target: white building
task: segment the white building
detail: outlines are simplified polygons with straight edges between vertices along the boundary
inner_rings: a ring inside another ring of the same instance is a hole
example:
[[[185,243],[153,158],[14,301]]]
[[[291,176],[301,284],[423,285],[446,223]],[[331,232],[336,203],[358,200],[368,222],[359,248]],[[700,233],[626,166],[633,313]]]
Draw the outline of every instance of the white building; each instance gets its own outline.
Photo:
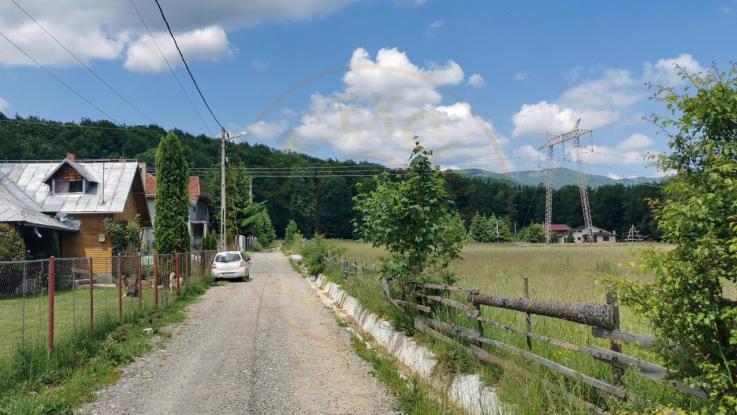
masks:
[[[595,243],[616,243],[616,231],[610,232],[601,228],[592,225],[592,231]],[[588,242],[588,234],[587,230],[583,227],[579,227],[572,230],[572,233],[575,243],[579,243]]]

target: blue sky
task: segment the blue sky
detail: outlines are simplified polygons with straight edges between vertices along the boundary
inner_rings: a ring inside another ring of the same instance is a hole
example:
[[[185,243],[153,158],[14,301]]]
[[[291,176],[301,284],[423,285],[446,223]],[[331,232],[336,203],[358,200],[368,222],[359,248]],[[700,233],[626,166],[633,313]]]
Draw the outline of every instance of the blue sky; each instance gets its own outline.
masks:
[[[232,132],[249,129],[248,140],[325,157],[367,159],[400,166],[407,158],[414,134],[436,152],[436,161],[445,167],[476,167],[499,171],[539,168],[536,148],[543,143],[546,133],[562,133],[581,117],[583,127],[594,129],[593,140],[585,139],[586,171],[618,177],[659,174],[642,160],[643,153],[665,151],[667,139],[641,117],[663,108],[649,101],[645,81],[677,86],[676,63],[696,72],[715,62],[723,66],[735,58],[733,41],[737,36],[737,1],[663,1],[579,2],[392,0],[347,1],[225,0],[208,2],[161,0],[171,24],[215,113]],[[218,130],[195,95],[152,1],[133,0],[163,51],[197,108],[191,107],[129,2],[106,0],[66,0],[54,2],[15,0],[40,23],[147,116],[164,127],[214,135]],[[0,109],[7,114],[35,115],[63,121],[105,117],[0,39]],[[119,122],[134,125],[148,122],[77,63],[11,2],[0,4],[0,31]],[[556,163],[573,167],[571,147],[557,151]]]

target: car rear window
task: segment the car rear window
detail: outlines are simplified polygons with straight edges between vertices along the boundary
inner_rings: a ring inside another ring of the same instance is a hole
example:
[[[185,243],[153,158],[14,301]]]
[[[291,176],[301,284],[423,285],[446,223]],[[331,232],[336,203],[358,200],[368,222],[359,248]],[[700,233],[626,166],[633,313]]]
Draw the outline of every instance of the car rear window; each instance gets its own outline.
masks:
[[[227,253],[225,254],[218,254],[215,259],[215,262],[229,262],[240,261],[241,259],[240,255],[237,253]]]

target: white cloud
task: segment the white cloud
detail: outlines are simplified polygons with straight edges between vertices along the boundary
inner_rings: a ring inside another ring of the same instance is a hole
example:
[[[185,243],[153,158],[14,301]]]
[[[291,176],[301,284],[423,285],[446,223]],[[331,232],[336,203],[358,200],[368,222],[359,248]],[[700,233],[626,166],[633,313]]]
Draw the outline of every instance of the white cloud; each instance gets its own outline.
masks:
[[[428,27],[426,30],[425,35],[429,37],[433,37],[435,35],[435,31],[443,26],[444,26],[445,22],[442,20],[434,20]]]
[[[643,134],[638,133],[634,133],[619,144],[618,147],[623,150],[640,149],[649,147],[653,143],[651,139]]]
[[[474,88],[478,89],[484,87],[485,85],[485,81],[483,77],[479,74],[477,73],[473,73],[469,78],[467,83]]]
[[[551,102],[544,100],[534,104],[523,104],[518,112],[513,115],[512,120],[514,125],[513,136],[558,134],[572,128],[578,118],[582,119],[582,127],[596,129],[615,122],[630,123],[635,119],[641,118],[633,111],[633,107],[645,99],[647,92],[644,85],[646,81],[653,81],[670,85],[677,85],[681,82],[676,69],[678,65],[691,73],[697,73],[705,69],[690,55],[685,53],[673,58],[660,59],[654,64],[648,62],[644,64],[642,77],[634,77],[630,71],[622,69],[604,69],[599,77],[582,81],[566,90],[555,100]],[[584,72],[592,72],[594,68],[587,69],[581,66],[576,66],[565,75],[571,81],[578,81]]]
[[[4,112],[7,109],[8,105],[7,101],[0,97],[0,112]]]
[[[135,58],[150,55],[142,43],[148,35],[128,1],[114,2],[107,0],[62,0],[53,2],[27,1],[22,6],[82,60],[112,60],[124,57],[129,66],[151,70],[161,64],[147,64]],[[164,9],[177,37],[198,33],[201,38],[206,34],[198,31],[206,31],[214,27],[223,32],[267,21],[302,21],[329,14],[356,0],[313,0],[296,2],[289,0],[225,0],[208,3],[207,7],[202,7],[202,2],[193,0],[179,0]],[[65,66],[78,64],[72,58],[10,2],[0,2],[0,26],[5,34],[35,58],[45,65]],[[162,31],[162,21],[154,3],[134,0],[145,21],[153,30]],[[33,65],[21,54],[6,42],[0,42],[0,65]],[[212,56],[223,52],[222,45],[227,43],[227,37],[225,42],[219,42],[220,48],[210,52],[200,50],[198,54],[206,60],[212,60]],[[125,51],[129,46],[139,48],[132,53]]]
[[[545,136],[549,134],[558,134],[573,128],[579,118],[584,120],[582,128],[597,128],[615,121],[619,116],[617,112],[612,110],[602,110],[582,109],[576,110],[553,103],[549,103],[545,101],[541,101],[535,104],[524,104],[518,112],[514,114],[512,120],[514,125],[513,136]]]
[[[706,70],[690,54],[684,53],[674,58],[664,59],[660,59],[654,64],[647,62],[644,66],[644,79],[651,82],[673,86],[683,85],[684,81],[679,74],[679,67],[683,69],[690,74],[697,74]]]
[[[444,65],[430,64],[423,68],[412,63],[405,53],[396,49],[380,49],[373,60],[365,49],[356,49],[351,58],[348,71],[343,76],[344,88],[329,95],[313,94],[309,108],[284,145],[289,148],[305,150],[328,145],[338,157],[376,160],[392,165],[404,165],[412,148],[414,136],[419,136],[423,145],[435,152],[435,160],[444,166],[468,165],[469,160],[495,158],[498,162],[486,167],[498,170],[506,170],[510,167],[501,148],[509,141],[495,133],[492,123],[474,113],[469,103],[461,101],[444,104],[439,88],[458,84],[464,80],[462,67],[451,60]]]
[[[221,27],[213,26],[201,29],[197,29],[177,35],[177,42],[188,60],[199,60],[216,62],[225,57],[233,56],[233,49],[228,42],[226,33]],[[149,36],[141,36],[130,44],[127,50],[124,65],[127,69],[139,72],[154,72],[167,70],[166,64],[160,56],[156,46]],[[153,35],[156,41],[169,63],[176,66],[180,61],[176,48],[168,33],[161,33]]]
[[[288,124],[286,121],[268,122],[262,120],[252,124],[247,127],[249,135],[253,135],[257,138],[266,140],[271,139],[282,134],[288,130]]]
[[[518,72],[513,75],[513,79],[516,81],[522,81],[528,78],[528,72]]]
[[[614,180],[621,180],[622,178],[622,177],[614,173],[610,172],[607,174],[606,175],[607,177]]]

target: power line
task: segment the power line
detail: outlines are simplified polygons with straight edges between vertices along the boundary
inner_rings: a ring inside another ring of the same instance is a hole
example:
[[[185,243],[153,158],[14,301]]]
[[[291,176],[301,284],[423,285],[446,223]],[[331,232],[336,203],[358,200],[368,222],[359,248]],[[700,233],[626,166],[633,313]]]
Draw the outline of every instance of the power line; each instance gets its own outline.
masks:
[[[173,33],[169,23],[161,6],[158,0],[154,0],[160,12],[162,18],[172,39],[182,61],[199,95],[210,114],[215,121],[222,130],[226,130],[225,128],[215,115],[213,111],[208,103],[197,82],[193,74],[190,69],[188,64],[181,50]]]
[[[176,81],[192,108],[202,123],[210,134],[213,134],[213,132],[204,120],[201,113],[196,107],[173,68],[161,49],[152,32],[136,6],[134,0],[129,0],[139,19],[147,31],[151,39],[173,77]]]
[[[60,41],[51,33],[24,8],[14,0],[9,0],[20,10],[62,48],[80,64],[111,91],[152,124],[156,124],[153,120],[140,109],[122,95],[104,79],[83,61]]]
[[[44,65],[39,62],[21,47],[6,36],[4,33],[0,32],[0,35],[8,42],[29,59],[37,66],[45,71],[57,81],[63,85],[69,90],[92,107],[111,120],[117,123],[114,117],[113,117],[88,99],[59,77],[52,71]]]

